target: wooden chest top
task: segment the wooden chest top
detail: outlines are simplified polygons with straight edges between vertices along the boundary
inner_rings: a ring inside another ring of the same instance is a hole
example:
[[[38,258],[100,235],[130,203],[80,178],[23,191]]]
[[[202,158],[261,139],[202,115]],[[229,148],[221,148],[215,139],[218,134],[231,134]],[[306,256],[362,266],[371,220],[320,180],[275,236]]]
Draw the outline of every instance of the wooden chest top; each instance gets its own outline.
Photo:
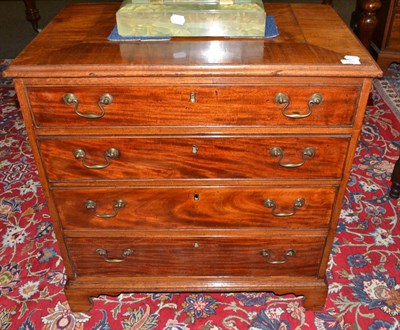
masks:
[[[123,42],[107,41],[108,37],[116,23],[115,14],[120,4],[71,4],[57,16],[18,57],[6,72],[6,76],[19,77],[104,77],[161,76],[215,75],[254,76],[322,76],[375,77],[382,73],[367,51],[347,27],[330,6],[302,4],[265,4],[267,14],[274,16],[280,36],[269,39],[182,38],[174,38],[169,41],[135,42]],[[360,57],[361,65],[343,65],[340,60],[346,55],[355,55]]]

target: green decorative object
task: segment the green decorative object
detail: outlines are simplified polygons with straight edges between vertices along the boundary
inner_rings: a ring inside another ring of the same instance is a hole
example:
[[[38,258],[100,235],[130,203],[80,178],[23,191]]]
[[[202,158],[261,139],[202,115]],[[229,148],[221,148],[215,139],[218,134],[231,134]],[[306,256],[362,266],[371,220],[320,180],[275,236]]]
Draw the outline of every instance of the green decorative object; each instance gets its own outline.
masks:
[[[172,37],[176,36],[181,37],[206,36],[239,37],[263,37],[265,32],[266,13],[263,4],[262,0],[221,0],[216,2],[181,0],[124,0],[116,14],[118,32],[121,36],[128,37],[146,36]]]

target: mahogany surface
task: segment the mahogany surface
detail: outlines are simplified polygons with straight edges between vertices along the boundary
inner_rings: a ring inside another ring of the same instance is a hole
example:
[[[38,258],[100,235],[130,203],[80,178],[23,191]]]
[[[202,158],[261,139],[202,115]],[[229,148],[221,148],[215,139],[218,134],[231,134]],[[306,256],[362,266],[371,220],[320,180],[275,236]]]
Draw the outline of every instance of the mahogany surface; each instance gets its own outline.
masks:
[[[192,138],[177,136],[150,138],[112,137],[105,139],[97,137],[91,137],[86,139],[76,138],[49,139],[44,138],[39,141],[43,161],[49,181],[65,181],[120,180],[131,179],[135,180],[156,179],[162,180],[179,179],[212,179],[217,177],[223,179],[229,179],[286,178],[289,172],[292,178],[341,178],[349,138],[342,136],[290,136],[274,135],[250,136],[235,135],[233,141],[231,136],[216,137],[212,136]],[[120,157],[110,160],[111,165],[103,170],[88,170],[83,166],[81,161],[73,157],[72,152],[75,148],[81,148],[85,150],[87,155],[87,165],[104,164],[104,154],[107,149],[113,147],[117,148],[120,152]],[[282,159],[283,164],[303,162],[302,155],[304,148],[311,147],[315,150],[315,156],[305,160],[305,165],[298,168],[293,171],[280,166],[278,157],[270,156],[270,150],[275,147],[281,148],[284,155]],[[194,145],[197,151],[193,153]],[[337,166],[330,166],[333,162]]]
[[[107,90],[113,97],[114,102],[105,106],[106,116],[95,121],[80,118],[60,101],[64,94],[66,89],[78,98],[83,113],[99,113],[97,102],[104,88],[96,86],[37,86],[28,89],[30,101],[36,126],[45,128],[49,127],[72,126],[89,128],[94,126],[103,127],[112,125],[125,126],[192,126],[207,125],[230,126],[246,126],[259,125],[266,126],[297,125],[328,126],[335,125],[340,126],[353,124],[354,109],[360,93],[360,87],[357,81],[347,81],[343,84],[339,84],[335,78],[321,87],[319,80],[309,81],[309,85],[299,90],[297,86],[298,80],[294,79],[292,85],[275,79],[276,85],[267,84],[263,85],[248,84],[239,86],[229,86],[208,84],[204,87],[193,84],[182,86],[168,86],[168,81],[155,85],[143,86],[139,89],[125,86],[109,86]],[[325,96],[323,102],[315,107],[318,111],[311,117],[304,118],[301,122],[296,122],[281,115],[276,109],[274,98],[277,93],[283,92],[291,96],[291,105],[287,112],[304,114],[308,112],[307,100],[314,92],[316,88]],[[197,102],[192,104],[187,96],[195,90]],[[134,111],[142,108],[142,112]],[[224,103],[224,108],[219,107]],[[281,84],[285,84],[284,90]]]
[[[266,4],[267,13],[274,16],[280,35],[275,38],[264,40],[234,39],[230,40],[190,38],[176,38],[171,42],[134,43],[130,42],[111,42],[106,39],[115,25],[115,13],[119,7],[118,3],[105,5],[97,4],[75,4],[69,6],[59,14],[54,19],[16,59],[12,71],[13,77],[86,77],[93,78],[98,77],[163,76],[168,75],[185,77],[194,75],[207,76],[231,75],[240,76],[256,75],[267,76],[320,76],[322,71],[324,76],[348,76],[371,77],[379,75],[379,71],[367,51],[360,47],[360,43],[330,6],[298,4]],[[356,55],[361,57],[362,66],[343,66],[339,60],[345,55]],[[174,57],[174,53],[183,50],[187,57]]]
[[[117,188],[104,187],[98,188],[54,189],[53,194],[62,223],[65,230],[93,230],[114,229],[127,230],[134,228],[143,230],[150,229],[155,230],[160,227],[171,230],[176,229],[189,229],[226,228],[227,224],[235,228],[282,228],[282,219],[273,215],[271,209],[265,207],[264,201],[271,198],[277,202],[277,212],[289,212],[292,208],[293,201],[300,196],[305,199],[305,205],[293,216],[285,220],[285,228],[308,229],[312,228],[319,229],[328,227],[337,190],[336,186],[315,186],[310,190],[310,185],[304,186],[281,186],[272,187],[244,186],[238,188],[233,186],[215,187],[201,187],[197,186],[171,187],[165,186],[156,188],[145,186]],[[106,222],[94,214],[108,214],[113,213],[112,207],[116,199],[123,199],[127,205],[119,211],[118,220]],[[96,200],[96,210],[82,208],[81,203],[86,200]],[[324,196],[323,201],[319,196]]]
[[[66,295],[73,310],[88,310],[91,306],[90,299],[101,294],[116,295],[123,292],[272,291],[278,295],[292,293],[305,296],[305,307],[312,309],[323,308],[327,290],[325,272],[372,80],[383,74],[367,51],[330,6],[302,4],[267,4],[267,14],[274,15],[280,35],[271,39],[176,38],[170,41],[138,42],[117,42],[106,40],[115,24],[115,13],[120,4],[70,4],[58,15],[14,61],[5,74],[15,78],[15,85],[67,272]],[[104,115],[96,119],[81,117],[100,114],[100,97],[104,94],[112,95],[112,102],[103,105]],[[346,55],[360,56],[360,65],[344,65],[340,61]],[[72,93],[78,101],[68,104],[63,100]],[[107,153],[110,148],[119,150],[113,157]],[[290,100],[281,102],[283,93]]]
[[[25,8],[26,18],[32,25],[34,29],[34,30],[39,32],[40,30],[38,27],[38,23],[41,17],[40,16],[39,10],[36,5],[36,0],[24,0]],[[322,2],[323,4],[332,5],[333,0],[323,0]]]
[[[110,238],[100,237],[95,239],[89,238],[77,238],[67,239],[67,245],[76,268],[77,276],[92,276],[105,277],[114,276],[129,277],[133,276],[142,277],[164,276],[168,277],[181,276],[198,276],[221,277],[238,276],[242,277],[263,276],[269,276],[285,274],[289,276],[316,276],[318,272],[325,235],[289,235],[285,232],[280,235],[273,232],[273,237],[252,237],[252,239],[239,237],[194,237],[176,238],[172,236],[162,238],[158,237]],[[104,262],[97,254],[95,250],[100,245],[109,252],[108,258],[120,258],[122,250],[129,248],[133,250],[133,255],[126,257],[126,262],[115,262],[104,268]],[[267,264],[266,259],[279,262],[284,261],[285,246],[290,246],[296,250],[296,255],[289,263]],[[272,251],[270,257],[262,256],[261,251],[267,246]]]

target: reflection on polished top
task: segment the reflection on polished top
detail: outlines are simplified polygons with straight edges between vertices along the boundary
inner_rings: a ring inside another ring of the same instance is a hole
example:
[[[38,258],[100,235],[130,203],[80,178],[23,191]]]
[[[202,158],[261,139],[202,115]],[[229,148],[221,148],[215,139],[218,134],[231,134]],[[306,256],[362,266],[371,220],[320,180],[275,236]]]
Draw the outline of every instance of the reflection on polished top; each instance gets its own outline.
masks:
[[[130,41],[119,42],[106,40],[116,23],[115,14],[119,7],[118,3],[112,4],[71,4],[57,16],[35,39],[17,58],[6,74],[13,77],[58,76],[117,76],[166,75],[181,76],[197,74],[202,75],[227,75],[244,76],[250,74],[254,75],[273,76],[287,75],[292,76],[317,76],[323,71],[325,76],[365,76],[374,77],[380,74],[380,70],[366,50],[330,6],[302,4],[265,4],[268,14],[274,16],[279,32],[279,36],[271,39],[235,39],[213,38],[174,38],[169,41],[134,42]],[[360,56],[361,65],[343,65],[340,60],[346,55]],[[69,71],[63,71],[63,65],[69,65]]]

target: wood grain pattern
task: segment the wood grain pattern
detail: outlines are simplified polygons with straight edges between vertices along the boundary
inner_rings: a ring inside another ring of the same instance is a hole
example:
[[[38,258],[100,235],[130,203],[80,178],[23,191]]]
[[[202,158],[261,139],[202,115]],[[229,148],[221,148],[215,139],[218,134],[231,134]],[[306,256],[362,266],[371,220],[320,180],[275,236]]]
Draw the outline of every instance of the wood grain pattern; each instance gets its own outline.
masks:
[[[336,187],[303,186],[253,187],[198,187],[160,187],[84,189],[56,189],[52,191],[63,226],[66,230],[105,230],[110,229],[147,230],[151,229],[160,230],[170,229],[249,228],[326,228],[330,220],[332,209],[336,194]],[[297,209],[293,216],[283,217],[273,216],[272,209],[265,206],[263,201],[273,198],[277,205],[276,213],[293,213],[293,202],[299,198],[305,199],[305,205]],[[126,206],[120,209],[116,217],[108,219],[96,217],[95,214],[114,214],[113,206],[118,198],[126,201]],[[92,200],[96,202],[96,210],[85,208],[85,200]]]
[[[168,138],[112,138],[40,139],[40,146],[49,181],[73,181],[133,179],[155,179],[226,178],[286,178],[340,178],[346,154],[348,139],[341,137],[283,137],[268,136],[264,137],[254,136],[248,137],[190,138],[177,136]],[[90,165],[105,164],[104,153],[108,148],[117,148],[120,152],[120,157],[110,160],[110,165],[103,169],[86,169],[81,161],[73,156],[73,150],[78,148],[85,150],[87,157],[86,163]],[[315,151],[315,156],[306,159],[304,165],[294,168],[285,168],[279,165],[279,157],[270,156],[270,150],[274,147],[281,147],[284,156],[282,160],[283,164],[291,163],[298,164],[303,162],[303,148],[312,147]],[[197,153],[193,154],[193,145],[197,148]]]
[[[215,38],[176,38],[169,42],[139,43],[108,42],[107,38],[115,25],[115,14],[120,4],[75,4],[69,6],[57,16],[15,60],[14,65],[5,73],[17,77],[82,77],[155,76],[182,76],[193,75],[208,76],[225,75],[312,76],[320,76],[322,71],[324,76],[348,76],[371,77],[381,74],[370,55],[330,6],[299,4],[265,4],[267,13],[274,16],[280,34],[277,38],[261,40],[238,39],[226,40]],[[356,66],[345,66],[340,63],[340,59],[349,54],[360,56],[362,65]],[[184,49],[186,57],[177,58],[174,54]]]
[[[284,274],[288,276],[316,276],[325,238],[324,234],[320,236],[310,234],[310,236],[287,235],[280,237],[267,237],[263,239],[248,237],[247,239],[234,237],[230,238],[206,238],[202,237],[186,239],[161,238],[137,238],[129,240],[123,237],[117,238],[82,238],[66,239],[75,267],[77,276],[125,276],[129,277],[142,276],[206,276],[274,276]],[[120,258],[122,251],[128,248],[133,250],[133,255],[126,257],[125,261],[117,263],[111,263],[105,262],[103,257],[95,253],[98,248],[107,250],[109,259]],[[293,249],[297,252],[295,256],[287,258],[287,262],[279,264],[267,263],[276,261],[280,262],[285,261],[284,254],[288,249]],[[272,252],[270,257],[263,257],[260,252],[264,249],[268,249]]]
[[[83,127],[87,126],[106,127],[111,125],[126,126],[204,126],[208,125],[225,126],[249,126],[256,125],[267,126],[286,125],[290,126],[309,125],[352,125],[354,112],[360,90],[359,86],[316,85],[307,86],[274,85],[225,86],[205,86],[201,85],[183,86],[105,86],[101,87],[93,86],[63,86],[59,87],[37,86],[27,89],[36,127]],[[74,111],[74,106],[66,105],[63,101],[63,96],[68,93],[73,93],[79,101],[79,111],[85,114],[99,114],[100,110],[97,103],[101,95],[107,93],[112,95],[112,104],[105,106],[105,116],[100,119],[86,119],[78,116]],[[288,115],[295,114],[305,115],[309,113],[308,103],[313,93],[320,93],[323,98],[322,104],[312,106],[312,113],[308,118],[294,119],[285,117],[281,111],[284,105],[277,104],[274,99],[277,93],[285,93],[290,99],[290,104],[286,112]],[[195,93],[195,102],[190,102],[190,93]]]

